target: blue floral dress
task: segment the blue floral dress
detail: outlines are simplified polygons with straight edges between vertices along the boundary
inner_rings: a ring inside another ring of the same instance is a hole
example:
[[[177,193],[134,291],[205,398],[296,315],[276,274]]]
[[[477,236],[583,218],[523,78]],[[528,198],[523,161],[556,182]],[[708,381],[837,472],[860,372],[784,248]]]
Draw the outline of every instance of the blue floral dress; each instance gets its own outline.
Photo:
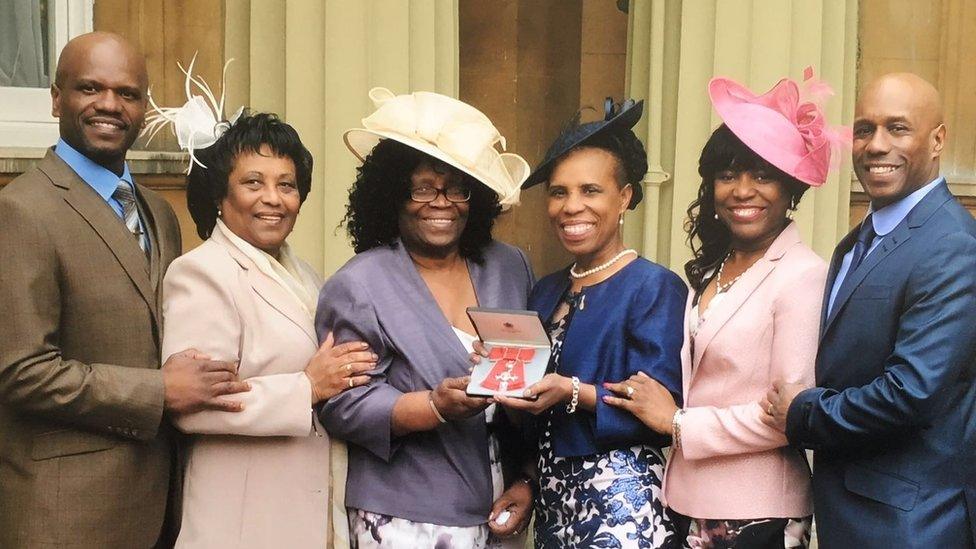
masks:
[[[671,514],[661,503],[661,482],[664,472],[665,459],[659,449],[648,445],[638,445],[583,457],[559,457],[554,454],[551,438],[551,419],[544,419],[540,439],[540,451],[538,459],[539,487],[535,508],[536,515],[534,532],[536,547],[544,549],[585,548],[663,548],[680,547],[683,541]],[[579,307],[579,294],[567,293],[547,327],[552,343],[551,370],[558,371],[562,343],[574,311]]]

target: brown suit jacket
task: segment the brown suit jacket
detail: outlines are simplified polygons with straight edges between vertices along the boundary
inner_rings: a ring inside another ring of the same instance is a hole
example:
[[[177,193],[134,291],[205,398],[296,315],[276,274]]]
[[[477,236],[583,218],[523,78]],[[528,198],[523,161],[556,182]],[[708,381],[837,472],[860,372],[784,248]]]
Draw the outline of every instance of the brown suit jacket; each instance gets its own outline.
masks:
[[[155,545],[163,529],[172,462],[170,432],[161,424],[164,400],[160,358],[160,287],[166,267],[180,252],[180,233],[175,213],[161,197],[137,185],[138,201],[153,249],[149,260],[111,207],[51,150],[38,165],[0,190],[0,392],[0,548],[143,548]]]

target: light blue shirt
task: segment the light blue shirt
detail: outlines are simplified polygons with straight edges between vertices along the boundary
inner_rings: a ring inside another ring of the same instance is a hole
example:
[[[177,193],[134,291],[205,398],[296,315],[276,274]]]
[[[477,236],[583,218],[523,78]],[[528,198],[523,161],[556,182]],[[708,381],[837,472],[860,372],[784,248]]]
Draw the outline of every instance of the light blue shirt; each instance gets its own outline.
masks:
[[[124,164],[123,172],[120,177],[106,168],[96,163],[66,143],[63,139],[59,139],[54,149],[55,153],[84,181],[95,190],[98,195],[107,203],[120,218],[124,220],[124,210],[122,204],[112,196],[121,180],[128,184],[135,196],[135,190],[133,180],[127,163]],[[140,215],[140,230],[147,234],[145,224]]]
[[[907,216],[914,207],[932,190],[939,184],[945,181],[941,176],[928,184],[896,202],[875,211],[869,207],[868,215],[872,215],[871,221],[876,234],[867,252],[864,256],[866,258],[882,242],[883,238],[894,230]],[[837,276],[831,290],[828,308],[828,317],[832,310],[835,299],[848,273],[854,251],[853,247],[844,256]]]
[[[63,139],[59,139],[54,149],[56,154],[76,172],[78,176],[96,191],[112,208],[120,218],[124,218],[124,211],[121,203],[112,196],[116,189],[120,180],[127,182],[134,193],[133,181],[127,163],[124,166],[124,170],[121,177],[91,160],[66,143]]]

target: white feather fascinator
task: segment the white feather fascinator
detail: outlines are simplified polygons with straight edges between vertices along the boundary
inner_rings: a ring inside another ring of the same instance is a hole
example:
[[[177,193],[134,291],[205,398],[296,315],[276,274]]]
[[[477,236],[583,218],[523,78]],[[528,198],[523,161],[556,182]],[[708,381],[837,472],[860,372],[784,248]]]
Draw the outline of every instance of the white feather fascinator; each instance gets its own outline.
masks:
[[[150,142],[164,126],[171,125],[180,147],[189,153],[191,160],[186,173],[191,171],[193,164],[206,168],[195,156],[194,151],[211,146],[233,125],[242,114],[244,107],[240,107],[229,119],[224,117],[225,95],[225,79],[227,68],[233,59],[228,60],[223,68],[220,87],[221,93],[218,100],[209,85],[201,78],[192,74],[196,57],[195,53],[187,69],[178,63],[178,67],[186,76],[184,89],[187,99],[186,103],[179,107],[160,107],[153,99],[150,92],[148,99],[152,112],[147,118],[147,122],[142,134],[149,135]],[[192,90],[193,86],[197,88],[202,95],[193,95]]]

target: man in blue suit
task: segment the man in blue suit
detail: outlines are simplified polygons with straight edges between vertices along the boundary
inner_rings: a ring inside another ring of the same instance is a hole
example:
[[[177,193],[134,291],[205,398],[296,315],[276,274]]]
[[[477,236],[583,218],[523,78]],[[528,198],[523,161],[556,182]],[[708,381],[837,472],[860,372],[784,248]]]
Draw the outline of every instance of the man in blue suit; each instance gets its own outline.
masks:
[[[946,136],[937,91],[928,83],[912,74],[889,74],[868,85],[857,105],[853,130],[853,166],[871,202],[869,216],[836,247],[828,277],[816,370],[816,389],[776,384],[763,403],[767,423],[784,428],[792,445],[814,450],[813,492],[820,546],[827,549],[884,547],[961,548],[976,545],[976,253],[976,221],[951,195],[938,167]]]

